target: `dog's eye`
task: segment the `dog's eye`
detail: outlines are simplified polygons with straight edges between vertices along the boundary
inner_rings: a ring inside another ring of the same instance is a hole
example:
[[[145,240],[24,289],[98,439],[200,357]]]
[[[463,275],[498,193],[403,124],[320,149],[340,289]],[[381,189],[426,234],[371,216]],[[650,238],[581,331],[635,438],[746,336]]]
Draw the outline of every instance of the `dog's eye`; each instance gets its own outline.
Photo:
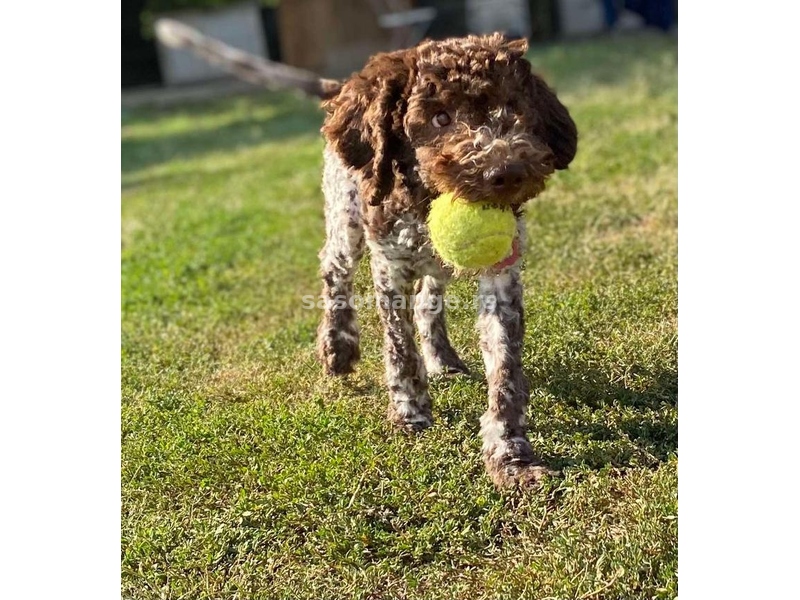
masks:
[[[451,120],[450,115],[446,112],[439,112],[433,117],[432,122],[433,126],[439,128],[444,127],[450,124]]]

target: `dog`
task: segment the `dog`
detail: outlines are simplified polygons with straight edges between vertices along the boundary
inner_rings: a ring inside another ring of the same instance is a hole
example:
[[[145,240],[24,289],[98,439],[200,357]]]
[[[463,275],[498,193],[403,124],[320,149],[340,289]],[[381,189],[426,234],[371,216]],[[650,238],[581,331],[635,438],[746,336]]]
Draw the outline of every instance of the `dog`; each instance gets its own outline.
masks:
[[[384,337],[384,360],[389,399],[388,420],[403,430],[416,433],[432,425],[433,418],[427,376],[468,372],[448,338],[442,299],[453,272],[438,256],[430,241],[426,221],[432,199],[448,191],[469,201],[489,200],[509,207],[517,217],[518,235],[512,256],[491,268],[478,272],[478,329],[488,385],[488,408],[481,418],[482,455],[487,472],[497,487],[533,484],[550,471],[536,456],[526,435],[526,412],[529,390],[522,363],[524,316],[519,256],[524,245],[523,205],[542,191],[550,174],[568,167],[577,152],[577,128],[568,111],[525,58],[527,41],[508,39],[499,34],[426,41],[413,48],[374,55],[360,72],[339,83],[250,56],[195,35],[194,39],[173,27],[170,34],[206,57],[215,55],[223,66],[228,52],[228,69],[252,81],[290,85],[322,98],[326,114],[322,130],[325,141],[322,190],[325,198],[326,241],[320,255],[324,313],[317,332],[317,353],[326,373],[335,376],[351,373],[360,357],[359,330],[353,300],[353,278],[366,246],[369,250],[371,270]],[[421,347],[415,343],[415,324]]]

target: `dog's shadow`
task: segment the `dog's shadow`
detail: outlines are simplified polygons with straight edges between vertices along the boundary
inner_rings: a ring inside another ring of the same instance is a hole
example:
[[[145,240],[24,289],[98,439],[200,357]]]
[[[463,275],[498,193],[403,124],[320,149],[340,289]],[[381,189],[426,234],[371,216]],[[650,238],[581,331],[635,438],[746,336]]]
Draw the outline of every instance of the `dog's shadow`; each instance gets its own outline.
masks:
[[[531,392],[529,407],[529,438],[548,466],[558,469],[576,466],[597,470],[607,467],[655,466],[676,453],[678,448],[677,409],[678,382],[677,371],[667,368],[650,370],[643,367],[632,367],[620,381],[613,381],[609,374],[598,368],[581,362],[574,362],[567,365],[555,363],[525,369]],[[486,410],[486,403],[467,405],[456,403],[435,408],[437,419],[453,424],[462,420],[468,422],[471,432],[478,436],[480,415]],[[481,385],[486,392],[486,383],[482,370],[473,368],[471,375],[460,380],[469,385]],[[434,392],[452,384],[451,380],[440,380],[432,384]]]
[[[594,470],[605,467],[656,466],[677,452],[678,444],[677,414],[678,372],[670,368],[654,369],[634,366],[616,380],[597,367],[580,362],[569,364],[552,364],[528,373],[532,395],[532,412],[539,416],[531,426],[531,435],[540,435],[543,439],[558,440],[553,446],[561,451],[545,453],[544,459],[553,467],[560,469],[571,466],[584,466]]]

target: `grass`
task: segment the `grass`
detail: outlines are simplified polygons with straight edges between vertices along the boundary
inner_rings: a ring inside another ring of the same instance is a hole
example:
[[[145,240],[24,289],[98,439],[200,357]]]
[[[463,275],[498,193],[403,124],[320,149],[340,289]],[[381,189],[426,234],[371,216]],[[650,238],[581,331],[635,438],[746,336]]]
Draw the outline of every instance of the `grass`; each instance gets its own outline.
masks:
[[[482,471],[477,433],[486,393],[471,312],[464,301],[450,316],[453,341],[476,376],[432,383],[437,425],[419,437],[396,434],[385,422],[379,324],[373,307],[361,312],[364,357],[357,374],[345,380],[324,379],[312,353],[318,312],[303,309],[302,295],[318,293],[317,253],[323,241],[320,112],[313,102],[273,93],[178,108],[123,112],[122,587],[124,598],[430,598],[633,599],[677,596],[677,47],[675,38],[643,34],[534,49],[531,60],[557,88],[581,130],[578,157],[529,208],[525,279],[527,327],[524,364],[532,385],[530,413],[532,443],[563,475],[526,494],[497,492]],[[474,282],[460,280],[451,291],[465,301],[476,291]],[[358,293],[369,293],[366,260],[357,277]]]

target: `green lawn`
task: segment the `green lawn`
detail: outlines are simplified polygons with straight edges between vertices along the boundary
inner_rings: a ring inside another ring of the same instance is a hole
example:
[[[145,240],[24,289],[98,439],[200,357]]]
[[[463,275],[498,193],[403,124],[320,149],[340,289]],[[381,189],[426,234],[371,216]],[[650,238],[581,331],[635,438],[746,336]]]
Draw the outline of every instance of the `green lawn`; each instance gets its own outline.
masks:
[[[302,295],[319,293],[317,254],[323,242],[320,111],[314,102],[286,94],[265,94],[173,109],[122,112],[122,278],[122,585],[125,598],[452,598],[607,599],[674,598],[677,594],[677,47],[675,38],[643,34],[534,49],[530,59],[558,90],[580,130],[579,154],[569,170],[554,176],[547,191],[529,206],[525,283],[527,329],[524,363],[531,382],[530,435],[535,448],[564,474],[526,493],[497,492],[483,472],[477,434],[487,392],[468,298],[477,290],[474,281],[458,281],[451,290],[465,301],[449,316],[453,341],[476,375],[432,382],[436,426],[418,437],[395,433],[384,420],[387,397],[382,385],[381,335],[374,307],[361,312],[363,358],[357,374],[347,379],[325,379],[313,353],[318,312],[303,309]],[[366,260],[358,276],[357,294],[370,291]]]

